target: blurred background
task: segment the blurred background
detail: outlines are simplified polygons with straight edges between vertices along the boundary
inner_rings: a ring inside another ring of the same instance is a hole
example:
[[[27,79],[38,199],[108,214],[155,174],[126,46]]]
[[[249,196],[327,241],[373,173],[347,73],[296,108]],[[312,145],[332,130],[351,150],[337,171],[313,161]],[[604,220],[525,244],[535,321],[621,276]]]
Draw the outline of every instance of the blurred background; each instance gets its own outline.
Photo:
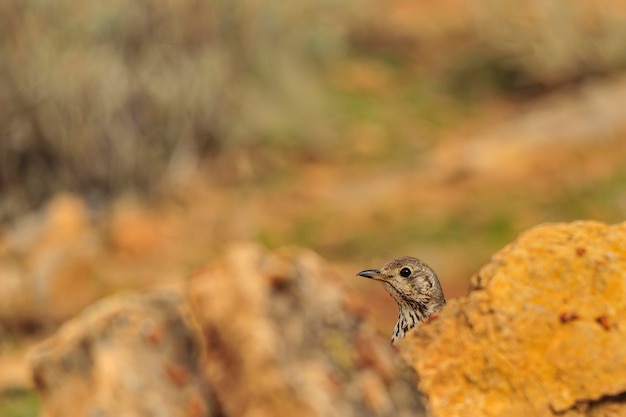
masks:
[[[94,299],[121,289],[183,284],[187,275],[222,253],[233,241],[254,241],[269,247],[302,246],[316,250],[346,278],[341,284],[370,300],[367,308],[383,333],[392,331],[397,309],[382,287],[353,276],[359,270],[381,266],[386,260],[401,255],[419,256],[437,270],[449,298],[465,294],[470,276],[494,253],[523,230],[539,223],[594,219],[612,224],[623,220],[626,205],[626,6],[622,1],[548,0],[521,3],[510,0],[428,1],[301,0],[297,2],[237,0],[129,0],[89,1],[3,0],[0,5],[0,394],[0,416],[34,416],[38,408],[23,365],[24,349]]]

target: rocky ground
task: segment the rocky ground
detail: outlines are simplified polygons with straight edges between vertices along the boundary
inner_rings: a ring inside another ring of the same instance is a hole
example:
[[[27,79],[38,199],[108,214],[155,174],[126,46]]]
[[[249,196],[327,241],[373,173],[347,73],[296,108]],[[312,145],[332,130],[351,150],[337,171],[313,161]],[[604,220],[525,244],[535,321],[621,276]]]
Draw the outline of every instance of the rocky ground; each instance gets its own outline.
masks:
[[[342,285],[339,275],[314,252],[292,248],[270,251],[256,244],[239,244],[193,274],[184,286],[112,295],[91,305],[29,351],[26,374],[40,397],[42,416],[118,415],[122,413],[135,415],[228,416],[387,416],[460,416],[464,415],[617,416],[624,415],[625,372],[624,298],[625,226],[580,221],[568,224],[547,224],[531,229],[500,251],[473,278],[469,295],[451,300],[438,316],[419,326],[394,348],[370,323],[365,300]]]
[[[625,150],[620,135],[624,128],[610,103],[621,101],[621,79],[551,99],[549,108],[542,110],[542,103],[492,129],[478,128],[470,139],[457,140],[454,133],[433,151],[431,162],[393,170],[364,170],[356,165],[312,161],[301,166],[296,176],[257,189],[217,183],[211,185],[193,184],[180,188],[163,201],[150,206],[132,198],[120,199],[107,214],[93,211],[81,197],[65,194],[57,196],[42,210],[26,215],[2,231],[0,249],[0,316],[3,336],[0,381],[6,389],[32,387],[25,356],[26,349],[97,299],[120,290],[162,288],[184,291],[189,277],[210,260],[222,258],[228,242],[252,240],[271,246],[291,242],[310,244],[333,261],[338,281],[354,298],[379,335],[387,335],[395,319],[395,306],[382,289],[354,278],[354,271],[376,266],[401,252],[422,256],[437,268],[449,299],[465,294],[468,276],[489,258],[489,251],[527,225],[554,218],[551,213],[564,204],[574,218],[580,215],[619,219],[625,203],[619,180]],[[497,218],[506,198],[520,216],[507,219],[504,232],[495,239],[489,238],[491,219]],[[456,212],[476,225],[476,236],[455,234],[455,226],[444,221]],[[558,118],[595,108],[596,117],[581,118],[564,133]],[[493,145],[497,137],[509,137],[507,148]],[[503,187],[509,190],[499,197],[492,192]],[[478,245],[467,245],[468,239],[477,239]],[[439,232],[428,228],[440,223]]]
[[[433,415],[623,415],[623,289],[620,285],[626,174],[626,79],[605,61],[619,57],[620,48],[601,49],[602,36],[620,46],[622,4],[601,8],[583,0],[569,10],[593,36],[554,37],[555,43],[539,43],[518,16],[537,18],[546,32],[554,30],[547,4],[518,14],[516,7],[487,9],[487,1],[471,6],[459,1],[423,2],[397,0],[362,10],[350,29],[357,52],[333,64],[324,76],[340,114],[336,136],[319,134],[321,144],[268,143],[225,146],[204,167],[191,163],[150,193],[123,194],[106,201],[93,194],[60,193],[0,225],[0,416],[148,413],[170,410],[191,416],[324,415],[423,415],[425,406]],[[419,329],[398,351],[387,344],[397,313],[395,304],[379,285],[353,276],[359,270],[376,267],[399,255],[419,256],[436,269],[450,303],[439,319]],[[501,68],[473,44],[479,37],[490,52],[522,47],[509,56],[529,58],[522,63],[505,60],[528,78],[495,87]],[[50,106],[65,105],[79,134],[84,106],[61,94]],[[28,189],[20,180],[8,181],[20,208],[31,206],[21,199]],[[37,99],[57,90],[29,90],[34,86],[58,86],[25,79],[23,88]],[[47,13],[35,25],[25,18],[25,34],[46,32]],[[8,127],[13,139],[32,133],[23,119]],[[51,131],[63,133],[65,125],[45,105],[41,120],[57,120]],[[515,43],[499,32],[501,20],[514,23]],[[9,2],[4,16],[22,17],[20,2]],[[20,146],[1,155],[3,163],[19,169],[19,161],[11,156]],[[162,122],[161,108],[148,106],[145,122],[150,125],[150,110]],[[99,119],[95,109],[92,122],[110,128],[109,118]],[[88,160],[63,147],[79,164],[89,166]],[[25,106],[10,95],[0,97],[20,109]],[[70,63],[85,59],[71,47]],[[89,68],[105,69],[87,55]],[[130,133],[141,131],[125,117]],[[62,65],[54,76],[66,80]],[[51,45],[65,37],[62,29]],[[417,373],[403,365],[402,355]],[[35,56],[47,59],[45,48]],[[166,102],[178,111],[178,101]]]
[[[311,161],[299,167],[298,175],[259,188],[222,183],[186,185],[156,204],[149,205],[134,198],[119,199],[108,212],[94,211],[80,196],[59,194],[42,209],[25,216],[2,230],[0,248],[0,319],[2,323],[2,343],[0,349],[0,380],[8,401],[33,402],[32,397],[20,397],[34,386],[26,355],[30,348],[97,299],[124,290],[166,289],[187,295],[190,278],[212,261],[228,265],[217,269],[217,276],[239,276],[243,283],[249,277],[240,268],[260,262],[256,258],[282,259],[283,255],[260,255],[261,248],[227,255],[226,248],[235,241],[252,241],[271,247],[288,243],[309,244],[332,262],[333,284],[341,294],[330,308],[302,294],[288,293],[294,277],[287,260],[271,260],[285,270],[260,279],[269,289],[265,299],[230,301],[259,306],[270,329],[261,338],[282,353],[280,357],[266,356],[284,396],[292,395],[292,376],[304,360],[312,368],[300,383],[304,390],[290,407],[302,407],[312,414],[341,409],[361,415],[356,403],[363,401],[372,415],[401,412],[394,406],[417,411],[418,405],[393,398],[398,383],[402,392],[410,392],[412,378],[401,372],[397,381],[393,355],[385,345],[396,316],[395,306],[383,289],[353,277],[356,271],[381,265],[385,260],[401,253],[417,255],[429,261],[439,273],[449,300],[465,294],[470,275],[489,259],[490,253],[527,226],[556,218],[594,217],[619,220],[625,203],[620,180],[624,153],[619,117],[605,115],[611,99],[584,101],[600,91],[621,101],[621,80],[554,98],[548,110],[542,110],[542,103],[493,129],[472,128],[475,133],[461,141],[453,133],[435,149],[429,162],[391,170],[384,167],[365,170],[358,163],[335,165],[331,162]],[[307,353],[274,334],[289,314],[289,307],[281,313],[263,305],[276,297],[288,297],[283,302],[336,311],[338,323],[317,323],[307,316],[296,327],[321,326],[319,331],[328,332],[322,345],[310,345],[310,336],[302,335],[299,343],[319,353]],[[249,398],[247,391],[223,392],[225,370],[216,368],[204,376],[214,391],[200,403],[199,410],[211,410],[215,401],[235,416],[270,400],[261,398],[248,405],[237,396]],[[599,117],[578,120],[569,134],[560,139],[559,115],[572,114],[597,105]],[[221,340],[213,354],[220,358],[241,343],[257,345],[259,341],[247,340],[245,327],[234,340]],[[338,356],[357,350],[366,358],[351,357],[349,369],[360,374],[355,380],[332,357],[325,358],[328,349],[339,349]],[[596,401],[598,392],[587,398],[582,394],[568,394],[577,401]],[[385,353],[361,352],[362,347],[375,344]],[[498,147],[493,143],[500,136],[510,138],[508,147]],[[502,207],[514,215],[499,223]],[[201,318],[208,313],[196,302],[192,302]],[[224,287],[222,291],[235,295],[241,288]],[[572,401],[555,406],[560,410],[570,410]],[[267,365],[252,364],[254,376]],[[312,405],[301,399],[311,396],[320,400]],[[596,244],[580,245],[592,253]],[[337,396],[351,398],[341,406]],[[434,411],[439,400],[432,394]],[[607,134],[601,141],[597,129]],[[448,222],[457,215],[461,223]],[[420,387],[428,387],[428,377]]]

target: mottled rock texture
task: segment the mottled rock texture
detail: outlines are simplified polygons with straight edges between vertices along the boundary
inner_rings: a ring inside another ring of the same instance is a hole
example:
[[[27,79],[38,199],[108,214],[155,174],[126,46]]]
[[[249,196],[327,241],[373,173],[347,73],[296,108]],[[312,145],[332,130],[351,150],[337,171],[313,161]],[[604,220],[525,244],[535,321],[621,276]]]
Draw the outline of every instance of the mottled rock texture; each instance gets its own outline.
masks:
[[[547,224],[531,229],[495,255],[473,279],[469,296],[451,301],[436,319],[419,326],[400,346],[404,356],[419,374],[419,386],[426,396],[430,413],[436,417],[475,416],[626,416],[626,223],[610,226],[596,222],[576,222],[569,224]]]
[[[211,401],[204,388],[198,371],[202,348],[199,333],[180,296],[170,292],[161,291],[135,295],[113,296],[95,304],[65,324],[50,338],[35,349],[31,357],[33,381],[41,399],[41,417],[126,416],[161,416],[200,417],[214,415]]]
[[[205,340],[207,361],[204,372],[207,383],[215,395],[226,417],[266,417],[318,416],[322,417],[419,416],[424,413],[415,385],[414,376],[390,345],[387,336],[378,334],[362,318],[354,301],[340,288],[338,276],[317,255],[305,250],[286,250],[268,251],[252,244],[233,247],[223,259],[201,271],[191,279],[189,293],[192,310],[202,329]]]

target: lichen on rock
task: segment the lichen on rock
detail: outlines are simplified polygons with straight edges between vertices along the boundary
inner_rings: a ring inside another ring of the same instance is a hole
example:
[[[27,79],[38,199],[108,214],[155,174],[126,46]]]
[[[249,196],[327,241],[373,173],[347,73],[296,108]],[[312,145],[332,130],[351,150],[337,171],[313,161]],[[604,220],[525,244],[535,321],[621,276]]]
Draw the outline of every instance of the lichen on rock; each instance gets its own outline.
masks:
[[[403,355],[418,373],[420,390],[425,394],[430,412],[437,417],[468,416],[554,416],[626,415],[626,369],[626,223],[610,226],[590,220],[567,224],[545,224],[529,230],[499,252],[472,278],[472,287],[468,296],[451,301],[437,319],[419,326],[400,345]]]

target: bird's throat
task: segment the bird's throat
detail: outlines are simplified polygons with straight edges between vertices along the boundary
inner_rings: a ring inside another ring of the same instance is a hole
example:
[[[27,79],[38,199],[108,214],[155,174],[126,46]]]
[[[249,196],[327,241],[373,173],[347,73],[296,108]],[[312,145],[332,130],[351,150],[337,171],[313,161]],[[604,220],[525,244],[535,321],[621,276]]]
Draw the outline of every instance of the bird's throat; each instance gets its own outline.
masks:
[[[408,331],[425,318],[420,312],[419,310],[411,308],[407,306],[402,305],[398,302],[399,310],[399,314],[397,322],[395,326],[394,331],[392,337],[392,343],[396,343],[396,340],[401,339],[405,336]]]

